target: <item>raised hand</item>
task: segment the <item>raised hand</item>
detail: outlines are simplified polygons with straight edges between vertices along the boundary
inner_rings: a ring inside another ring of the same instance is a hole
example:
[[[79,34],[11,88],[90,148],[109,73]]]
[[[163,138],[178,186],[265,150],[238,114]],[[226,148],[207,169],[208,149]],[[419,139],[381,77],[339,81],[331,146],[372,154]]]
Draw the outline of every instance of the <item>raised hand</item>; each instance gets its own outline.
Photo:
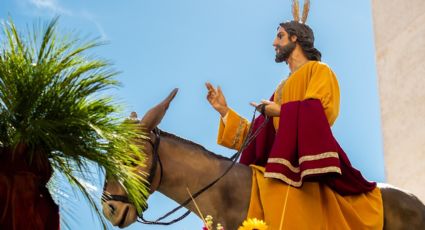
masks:
[[[223,94],[220,86],[217,87],[217,90],[211,83],[207,82],[205,84],[208,91],[207,97],[206,97],[208,101],[217,112],[219,112],[222,117],[224,117],[227,113],[229,109],[227,105],[226,100]]]

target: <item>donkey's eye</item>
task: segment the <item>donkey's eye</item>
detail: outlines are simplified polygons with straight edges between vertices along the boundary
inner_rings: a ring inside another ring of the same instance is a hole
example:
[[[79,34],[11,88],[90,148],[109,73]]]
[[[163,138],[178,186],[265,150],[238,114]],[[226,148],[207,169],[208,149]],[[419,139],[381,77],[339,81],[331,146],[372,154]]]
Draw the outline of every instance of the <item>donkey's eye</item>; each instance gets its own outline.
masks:
[[[108,205],[112,214],[115,214],[116,209],[115,208],[113,205],[110,204]]]

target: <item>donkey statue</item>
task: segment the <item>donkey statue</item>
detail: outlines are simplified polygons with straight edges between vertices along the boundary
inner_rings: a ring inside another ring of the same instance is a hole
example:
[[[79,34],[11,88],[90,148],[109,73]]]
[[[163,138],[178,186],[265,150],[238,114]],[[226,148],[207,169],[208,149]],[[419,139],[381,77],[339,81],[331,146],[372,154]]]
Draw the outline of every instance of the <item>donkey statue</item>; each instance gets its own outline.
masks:
[[[146,166],[136,166],[136,170],[146,174],[149,178],[151,193],[157,191],[181,204],[189,198],[187,188],[191,191],[198,191],[214,180],[221,176],[226,169],[233,163],[230,159],[212,153],[200,145],[166,132],[155,135],[153,131],[160,123],[170,103],[177,93],[175,88],[166,99],[148,111],[142,119],[141,124],[150,134],[151,141],[144,144],[147,158]],[[223,225],[225,229],[234,230],[238,228],[246,217],[249,205],[252,181],[251,182],[252,170],[248,166],[236,163],[224,177],[196,198],[196,202],[203,212],[212,215],[215,220]],[[418,198],[409,193],[385,184],[379,184],[382,196],[384,211],[384,230],[409,229],[425,229],[425,206]],[[138,216],[136,209],[128,200],[126,190],[119,181],[111,177],[105,179],[104,194],[102,201],[104,215],[113,225],[122,228],[134,223]],[[199,216],[194,203],[190,202],[185,207]],[[121,199],[113,199],[117,197]]]

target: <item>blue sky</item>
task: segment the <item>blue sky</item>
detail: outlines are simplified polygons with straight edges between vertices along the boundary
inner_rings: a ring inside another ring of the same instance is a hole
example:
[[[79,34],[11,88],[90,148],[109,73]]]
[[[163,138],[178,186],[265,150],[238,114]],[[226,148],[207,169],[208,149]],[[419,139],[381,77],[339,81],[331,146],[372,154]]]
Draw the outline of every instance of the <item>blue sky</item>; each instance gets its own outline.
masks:
[[[209,81],[216,85],[221,85],[230,106],[247,118],[253,113],[249,102],[269,98],[277,84],[288,75],[287,65],[275,63],[272,44],[279,22],[291,19],[290,1],[226,0],[205,1],[189,0],[91,1],[75,0],[71,1],[49,0],[3,0],[0,4],[0,18],[4,21],[9,15],[21,29],[39,20],[49,20],[55,15],[61,15],[59,26],[63,32],[76,31],[80,36],[98,37],[109,43],[93,51],[98,56],[111,60],[121,73],[117,78],[123,83],[123,87],[113,93],[126,104],[128,111],[136,111],[142,114],[176,87],[180,89],[178,94],[160,126],[164,130],[194,141],[219,154],[229,156],[234,152],[218,146],[215,141],[219,117],[206,101],[205,81]],[[370,0],[348,1],[330,0],[324,1],[312,0],[311,12],[307,23],[314,29],[316,38],[316,47],[322,52],[323,60],[337,73],[341,92],[341,109],[339,117],[333,128],[334,134],[349,156],[354,166],[360,169],[369,180],[385,181],[375,60],[371,8]],[[77,223],[71,224],[71,229],[99,229],[83,200],[79,200],[76,206]],[[173,208],[176,203],[156,192],[149,200],[150,208],[146,214],[147,217],[156,217]],[[157,227],[134,224],[127,229],[201,229],[201,222],[192,215],[181,222],[170,227]]]

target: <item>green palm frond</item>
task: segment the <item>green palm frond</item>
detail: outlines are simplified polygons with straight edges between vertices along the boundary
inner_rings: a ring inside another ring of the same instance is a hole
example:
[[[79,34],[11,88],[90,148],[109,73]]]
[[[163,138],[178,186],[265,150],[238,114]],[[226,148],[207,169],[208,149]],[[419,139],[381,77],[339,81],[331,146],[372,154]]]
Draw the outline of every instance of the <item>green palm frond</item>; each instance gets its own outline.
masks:
[[[35,27],[26,37],[21,35],[12,21],[7,21],[3,26],[3,35],[0,39],[2,46],[0,53],[0,148],[14,148],[19,145],[24,145],[29,159],[36,159],[38,154],[45,155],[54,169],[65,175],[71,185],[83,193],[103,222],[100,212],[93,199],[79,182],[76,175],[89,179],[90,169],[92,163],[105,170],[108,175],[114,175],[125,184],[131,199],[139,210],[146,201],[147,188],[141,183],[142,175],[136,173],[130,165],[142,165],[144,157],[134,140],[145,137],[135,124],[123,123],[119,116],[121,107],[112,97],[106,95],[107,91],[120,85],[114,78],[117,73],[111,69],[111,64],[104,60],[90,57],[86,52],[102,44],[96,40],[85,42],[75,38],[61,37],[57,32],[57,17],[39,30]]]

